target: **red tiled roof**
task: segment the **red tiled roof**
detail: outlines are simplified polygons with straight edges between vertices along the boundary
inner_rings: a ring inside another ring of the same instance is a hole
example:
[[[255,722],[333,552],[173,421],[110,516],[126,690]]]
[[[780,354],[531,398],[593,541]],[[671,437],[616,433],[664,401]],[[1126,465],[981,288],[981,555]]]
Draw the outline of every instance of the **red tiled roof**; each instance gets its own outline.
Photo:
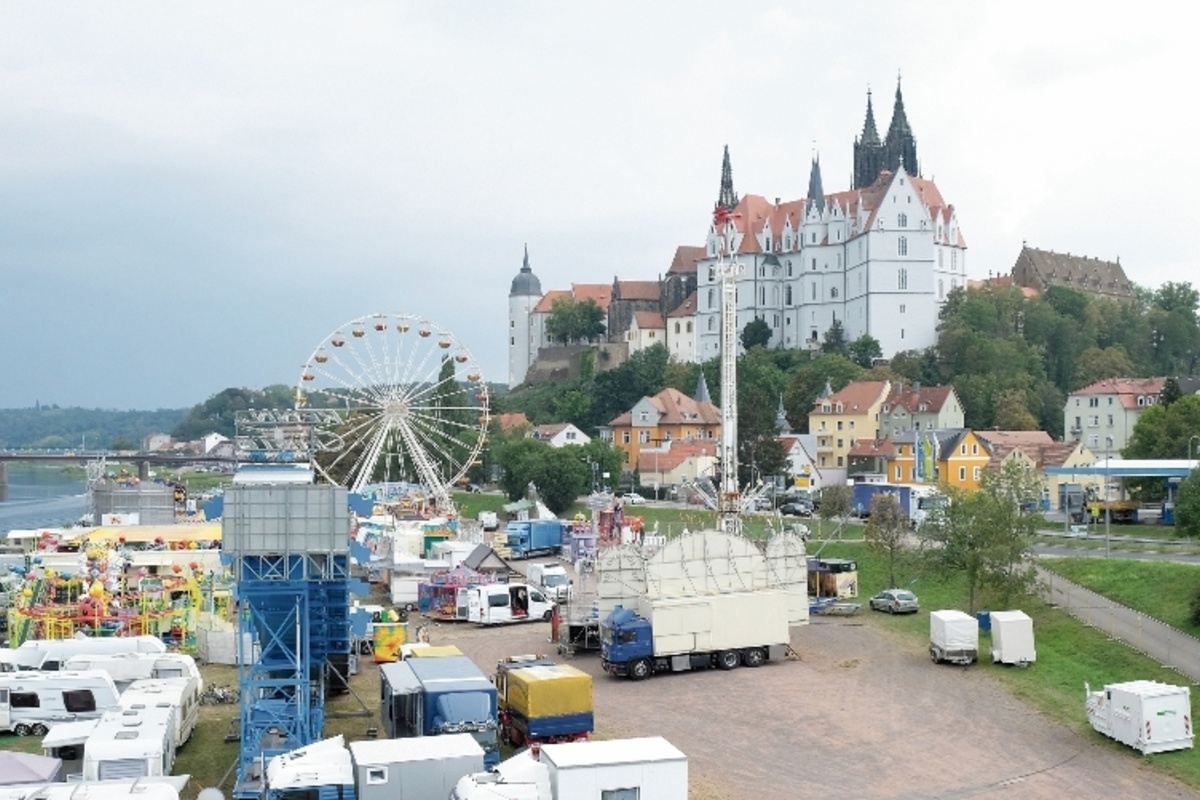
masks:
[[[864,413],[874,404],[882,400],[886,391],[891,387],[887,381],[867,381],[865,382],[853,382],[826,399],[818,397],[814,403],[813,414],[849,414]],[[824,412],[822,408],[825,403],[830,404],[830,412]],[[839,401],[844,408],[840,412],[836,410]]]
[[[534,308],[532,313],[550,313],[552,309],[553,303],[557,299],[571,296],[569,291],[564,290],[550,290],[545,293]]]
[[[671,440],[668,448],[644,448],[639,451],[637,468],[643,472],[656,472],[661,473],[674,470],[689,459],[702,456],[715,456],[718,445],[716,440],[680,440]]]
[[[618,294],[622,300],[660,300],[660,283],[655,281],[616,280]]]
[[[612,287],[608,284],[572,284],[572,293],[576,301],[582,302],[591,298],[603,310],[607,312],[612,296]]]
[[[699,403],[691,397],[673,388],[667,388],[648,399],[661,414],[659,425],[686,425],[690,424],[713,425],[720,425],[721,421],[720,410],[713,403]],[[632,411],[628,411],[609,422],[610,427],[629,427],[632,423]]]
[[[536,426],[532,432],[536,438],[545,439],[551,439],[567,428],[569,423],[553,423],[551,424],[545,424]]]
[[[502,413],[494,417],[501,430],[507,432],[518,426],[530,424],[525,412]]]
[[[858,440],[848,453],[849,457],[894,457],[897,453],[894,443],[889,436],[879,440]]]
[[[975,430],[975,436],[990,446],[1026,447],[1052,444],[1054,440],[1046,431],[1013,431]]]
[[[693,292],[675,309],[670,312],[667,316],[670,318],[691,316],[695,315],[697,308],[697,292]]]
[[[682,245],[677,248],[667,273],[695,273],[697,269],[697,263],[707,257],[706,248],[702,246],[692,246]]]
[[[633,316],[634,321],[639,329],[645,330],[652,329],[663,330],[666,326],[662,314],[654,311],[636,311]]]
[[[1148,378],[1111,378],[1102,380],[1072,392],[1071,396],[1117,395],[1123,407],[1127,409],[1135,409],[1146,405],[1137,403],[1139,397],[1143,398],[1153,396],[1157,403],[1157,397],[1162,392],[1166,379],[1161,377],[1150,377]]]
[[[949,386],[923,386],[918,391],[915,384],[895,384],[885,403],[891,406],[900,406],[912,413],[936,413],[940,411],[950,396],[953,388]],[[923,403],[925,408],[921,409]]]

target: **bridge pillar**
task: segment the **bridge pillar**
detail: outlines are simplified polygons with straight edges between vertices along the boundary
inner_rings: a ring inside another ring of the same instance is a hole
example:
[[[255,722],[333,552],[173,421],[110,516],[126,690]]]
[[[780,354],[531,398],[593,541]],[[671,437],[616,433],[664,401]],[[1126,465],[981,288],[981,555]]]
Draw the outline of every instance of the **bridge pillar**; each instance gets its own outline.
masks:
[[[150,476],[149,461],[143,460],[138,462],[138,473],[139,481],[144,482],[149,480]]]
[[[8,479],[7,462],[0,461],[0,502],[7,501],[9,488]]]

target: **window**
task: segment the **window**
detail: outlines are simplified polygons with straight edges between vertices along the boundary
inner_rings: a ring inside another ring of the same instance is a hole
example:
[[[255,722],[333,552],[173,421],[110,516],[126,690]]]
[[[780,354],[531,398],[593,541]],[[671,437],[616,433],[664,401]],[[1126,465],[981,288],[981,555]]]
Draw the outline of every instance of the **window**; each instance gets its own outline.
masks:
[[[601,790],[600,794],[601,800],[640,800],[640,790],[638,787],[628,788]]]
[[[80,690],[69,690],[63,691],[63,701],[66,711],[74,713],[91,712],[96,711],[96,702],[92,691],[88,689],[82,689]]]
[[[25,692],[13,691],[10,697],[10,706],[13,708],[40,708],[40,700],[36,692]]]
[[[838,291],[837,287],[832,287],[831,290],[831,298],[836,299],[838,296]]]
[[[386,767],[369,767],[367,770],[367,784],[373,785],[387,784],[387,775],[388,771]]]
[[[688,333],[692,333],[693,331],[693,324],[690,320],[686,322],[686,332]]]
[[[971,449],[972,456],[973,455],[978,455],[978,444],[972,444]]]
[[[811,270],[814,271],[817,269],[817,261],[815,257],[814,256],[811,260]]]
[[[977,466],[973,468],[973,479],[978,482],[981,478],[981,468]]]
[[[959,481],[965,481],[966,477],[966,466],[959,466]]]
[[[902,228],[907,227],[907,218],[906,214],[902,213],[898,215],[898,226]]]
[[[961,446],[960,444],[960,454],[965,456],[967,453],[966,445],[962,444]]]
[[[793,295],[792,288],[789,284],[789,286],[785,287],[785,305],[791,305],[793,301]]]
[[[844,466],[844,460],[842,456],[838,456],[837,459],[837,466],[840,467]]]
[[[624,444],[629,444],[631,440],[631,431],[623,431],[622,435]]]
[[[1089,400],[1089,407],[1099,407],[1099,397],[1090,397]]]
[[[907,290],[907,269],[902,268],[898,270],[898,289],[903,290]]]
[[[650,441],[650,432],[645,430],[639,432],[639,444],[648,444]]]
[[[759,296],[759,306],[766,305],[766,291],[765,287],[760,287]]]
[[[507,607],[510,605],[508,593],[506,592],[499,594],[492,594],[488,596],[488,607]]]
[[[716,308],[715,295],[715,289],[711,288],[708,291],[708,308],[711,310]]]
[[[952,271],[957,269],[957,251],[951,251],[951,267]]]
[[[899,313],[903,315],[906,311],[906,305],[902,303],[899,307]]]
[[[942,279],[938,279],[938,296],[939,300],[944,299],[944,283]]]
[[[844,424],[842,420],[838,420],[837,423],[837,430],[843,430],[843,424]]]
[[[709,316],[707,323],[708,331],[712,333],[715,329],[715,316]]]
[[[510,337],[510,346],[515,346],[515,337]]]
[[[814,281],[811,285],[811,298],[814,302],[817,298],[817,287]]]
[[[677,321],[674,325],[674,331],[677,335],[681,333],[681,326],[679,322]]]
[[[1107,423],[1108,427],[1112,427],[1114,423],[1114,416],[1110,414],[1108,415],[1107,416]]]
[[[844,448],[844,439],[838,437],[837,442],[837,447],[840,448]]]
[[[898,483],[902,478],[902,467],[899,465],[895,465],[895,479]]]

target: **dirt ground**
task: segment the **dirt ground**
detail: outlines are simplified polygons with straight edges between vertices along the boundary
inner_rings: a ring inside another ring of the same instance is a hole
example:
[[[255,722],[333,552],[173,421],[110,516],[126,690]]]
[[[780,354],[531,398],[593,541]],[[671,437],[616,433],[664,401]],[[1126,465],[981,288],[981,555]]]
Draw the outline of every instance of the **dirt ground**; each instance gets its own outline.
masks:
[[[655,676],[640,683],[601,674],[597,655],[580,653],[569,662],[593,675],[597,730],[604,738],[660,734],[688,755],[692,800],[794,797],[890,798],[900,800],[961,798],[1004,795],[1024,798],[1121,797],[1127,800],[1200,797],[1200,793],[1144,767],[1137,753],[1088,740],[1028,709],[980,671],[931,663],[926,652],[860,619],[821,620],[793,630],[792,642],[802,659],[768,664],[761,668]],[[433,644],[456,644],[488,673],[503,656],[524,653],[555,654],[548,624],[539,622],[492,629],[446,622],[429,628]]]

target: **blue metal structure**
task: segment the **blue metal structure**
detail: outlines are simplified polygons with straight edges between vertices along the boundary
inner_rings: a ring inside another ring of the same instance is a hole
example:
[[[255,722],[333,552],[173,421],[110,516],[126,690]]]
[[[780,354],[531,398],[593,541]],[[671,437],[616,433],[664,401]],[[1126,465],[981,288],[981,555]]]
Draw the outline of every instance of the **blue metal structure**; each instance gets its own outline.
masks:
[[[233,502],[227,493],[225,551],[232,556],[239,613],[240,717],[241,744],[235,798],[262,798],[264,766],[271,757],[320,741],[323,730],[327,661],[330,656],[350,653],[349,540],[337,517],[305,519],[294,516],[296,506],[313,508],[312,496],[327,489],[335,497],[315,507],[339,509],[345,518],[345,489],[332,486],[247,486],[244,497],[232,486]]]

